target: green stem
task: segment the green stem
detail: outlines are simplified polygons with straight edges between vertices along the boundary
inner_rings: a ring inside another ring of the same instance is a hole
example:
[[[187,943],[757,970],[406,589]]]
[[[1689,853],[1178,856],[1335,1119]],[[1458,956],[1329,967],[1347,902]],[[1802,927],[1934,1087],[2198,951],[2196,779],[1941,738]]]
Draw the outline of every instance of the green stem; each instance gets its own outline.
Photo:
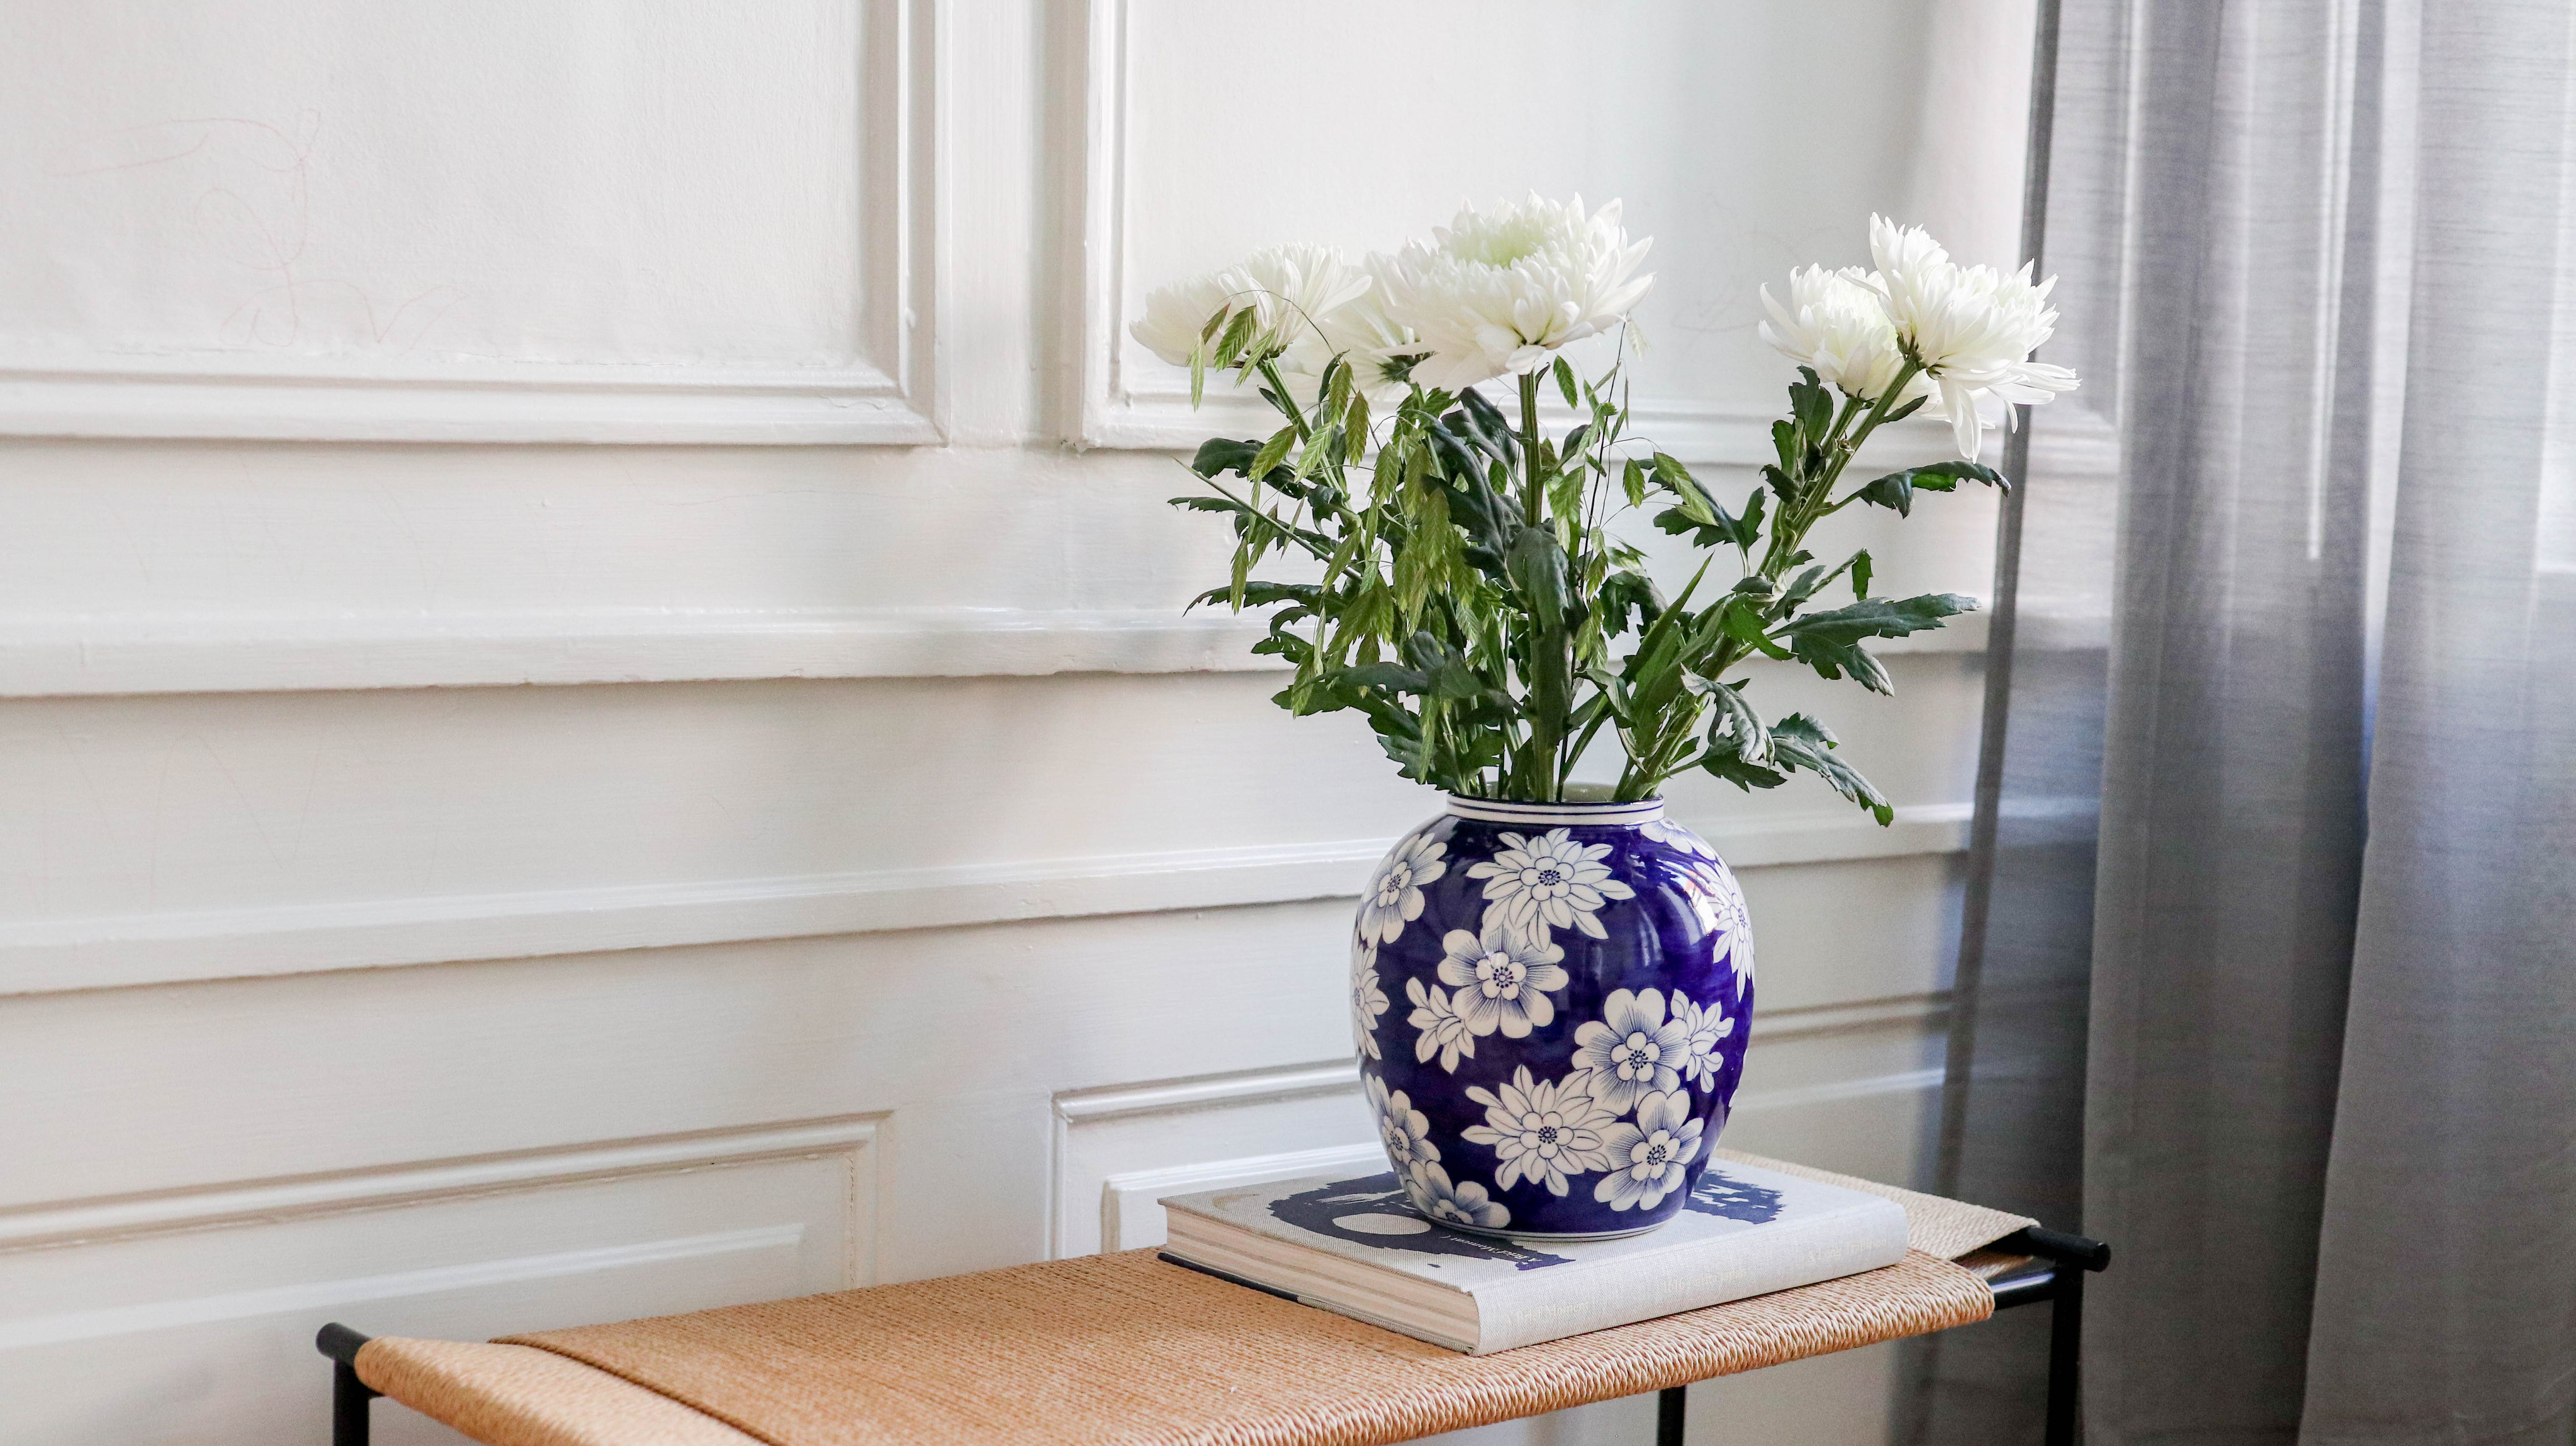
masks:
[[[1288,418],[1301,442],[1309,440],[1311,433],[1302,411],[1294,405],[1292,396],[1276,369],[1274,358],[1264,358],[1255,365],[1268,383],[1280,409]]]

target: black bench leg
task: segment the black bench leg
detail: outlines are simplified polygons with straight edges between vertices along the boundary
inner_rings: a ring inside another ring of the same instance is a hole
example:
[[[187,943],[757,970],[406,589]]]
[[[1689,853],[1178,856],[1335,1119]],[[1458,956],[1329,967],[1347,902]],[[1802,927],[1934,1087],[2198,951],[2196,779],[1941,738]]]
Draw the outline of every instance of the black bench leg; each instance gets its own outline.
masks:
[[[1683,1446],[1687,1398],[1687,1385],[1663,1389],[1659,1394],[1658,1405],[1657,1446]]]
[[[333,1361],[333,1425],[332,1446],[370,1446],[370,1402],[381,1393],[364,1384],[354,1368],[358,1350],[370,1338],[343,1325],[334,1323],[323,1326],[316,1339],[317,1349]]]
[[[2052,1284],[2050,1353],[2044,1439],[2048,1446],[2076,1446],[2079,1431],[2080,1361],[2084,1266],[2068,1260],[2056,1265]]]
[[[378,1393],[363,1385],[351,1365],[335,1363],[333,1398],[333,1446],[369,1446],[370,1424],[369,1404]]]

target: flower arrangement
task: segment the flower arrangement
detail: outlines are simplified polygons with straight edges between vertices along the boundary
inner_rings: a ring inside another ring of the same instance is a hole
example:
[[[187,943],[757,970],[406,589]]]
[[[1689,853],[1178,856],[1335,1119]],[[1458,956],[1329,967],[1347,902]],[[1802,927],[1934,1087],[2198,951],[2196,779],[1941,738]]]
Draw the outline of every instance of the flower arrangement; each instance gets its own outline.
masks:
[[[1791,661],[1886,694],[1891,682],[1863,641],[1927,631],[1977,604],[1955,593],[1873,598],[1866,550],[1828,565],[1804,546],[1817,523],[1855,502],[1909,514],[1916,493],[2005,480],[1977,459],[1989,415],[2075,387],[2073,372],[2028,359],[2054,328],[2048,281],[1957,263],[1922,230],[1871,218],[1872,270],[1794,269],[1759,334],[1799,367],[1760,485],[1732,509],[1676,458],[1631,439],[1625,362],[1630,313],[1653,284],[1613,202],[1594,211],[1533,196],[1523,204],[1461,211],[1451,225],[1358,265],[1322,247],[1283,246],[1152,294],[1132,334],[1169,364],[1189,367],[1194,404],[1214,372],[1255,388],[1285,419],[1267,439],[1209,439],[1191,464],[1208,489],[1174,504],[1230,517],[1236,538],[1229,581],[1197,601],[1275,607],[1257,651],[1286,659],[1296,674],[1275,701],[1297,714],[1357,709],[1405,776],[1466,797],[1562,802],[1576,764],[1606,731],[1625,755],[1611,799],[1651,799],[1666,779],[1695,766],[1749,791],[1807,771],[1887,824],[1893,809],[1805,712],[1763,721],[1734,670],[1757,656]],[[1952,424],[1960,457],[1843,486],[1844,469],[1875,430],[1925,409]],[[1668,597],[1615,526],[1652,503],[1654,525],[1706,554],[1679,592]],[[1621,343],[1600,375],[1585,377],[1561,351],[1576,340],[1616,333]],[[1561,436],[1540,425],[1541,397],[1550,386],[1576,419]],[[1272,553],[1303,559],[1304,581],[1254,578]],[[1509,412],[1477,389],[1507,377]]]

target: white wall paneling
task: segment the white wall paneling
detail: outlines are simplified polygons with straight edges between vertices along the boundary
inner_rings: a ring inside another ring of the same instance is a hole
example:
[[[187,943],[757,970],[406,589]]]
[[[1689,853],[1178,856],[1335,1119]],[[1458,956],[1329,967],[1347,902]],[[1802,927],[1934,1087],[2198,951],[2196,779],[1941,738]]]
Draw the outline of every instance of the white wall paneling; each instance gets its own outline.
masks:
[[[1918,84],[1900,50],[1858,50],[1813,31],[1847,32],[1852,16],[1795,7],[1719,10],[1683,4],[1632,5],[1612,15],[1576,7],[1463,0],[1390,9],[1356,0],[1309,6],[1286,28],[1263,6],[1214,12],[1176,0],[1088,0],[1082,101],[1081,255],[1067,328],[1079,339],[1077,440],[1091,446],[1186,450],[1213,431],[1265,434],[1277,421],[1258,399],[1212,382],[1202,409],[1191,408],[1186,374],[1153,358],[1125,334],[1149,290],[1268,245],[1301,240],[1340,245],[1356,257],[1447,222],[1459,202],[1516,198],[1531,189],[1624,200],[1633,231],[1657,236],[1649,265],[1660,277],[1646,326],[1656,343],[1638,362],[1634,434],[1689,461],[1758,465],[1774,455],[1768,427],[1783,406],[1779,377],[1742,343],[1759,317],[1752,287],[1790,265],[1855,252],[1875,187],[1898,209],[1882,155],[1871,154]],[[1738,108],[1768,84],[1798,95],[1803,144],[1839,162],[1802,171],[1705,140],[1756,120]],[[1351,100],[1299,108],[1274,123],[1241,115],[1228,98],[1247,82],[1241,67],[1203,58],[1258,56],[1265,76],[1333,76]],[[1927,460],[1942,454],[1937,428],[1908,421],[1891,430],[1872,455]],[[1632,81],[1589,99],[1561,84],[1565,55]],[[1852,216],[1840,233],[1799,225],[1793,238],[1753,219],[1767,211]],[[1692,83],[1647,96],[1633,82],[1687,54]],[[1861,5],[1870,23],[1903,33],[1921,22],[1910,6]],[[1314,164],[1244,165],[1286,149]]]
[[[14,218],[0,260],[0,435],[577,442],[924,443],[940,436],[933,382],[938,173],[935,0],[813,0],[744,17],[676,3],[583,10],[541,6],[355,15],[313,0],[260,0],[176,19],[147,9],[2,46],[0,203]]]
[[[1394,841],[1389,838],[1188,850],[1008,864],[972,864],[827,875],[209,910],[0,922],[0,995],[166,982],[940,927],[1039,918],[1139,913],[1355,897],[1359,883]],[[1840,812],[1707,827],[1703,830],[1737,867],[1953,853],[1965,846],[1966,810],[1947,804],[1906,808],[1893,828]]]
[[[1254,620],[1181,605],[1223,575],[1224,531],[1164,505],[1189,483],[1169,451],[1245,420],[1236,397],[1192,418],[1179,379],[1123,340],[1144,288],[1281,240],[1380,250],[1471,201],[1538,191],[1624,198],[1658,273],[1636,385],[1643,430],[1732,492],[1748,488],[1787,370],[1752,337],[1756,285],[1806,261],[1857,262],[1871,209],[1927,216],[1988,247],[2017,190],[1999,106],[1952,107],[1923,70],[2016,72],[2010,0],[1747,6],[1245,0],[789,0],[749,12],[685,5],[96,4],[0,7],[0,641],[0,1445],[253,1446],[320,1438],[325,1374],[308,1341],[319,1320],[457,1338],[968,1270],[1161,1238],[1161,1194],[1371,1162],[1342,998],[1350,896],[1388,840],[1432,812],[1350,715],[1287,718]],[[1982,621],[1889,649],[1896,701],[1756,663],[1765,708],[1816,712],[1901,808],[1884,830],[1807,780],[1753,796],[1692,776],[1671,799],[1742,872],[1763,961],[1752,1067],[1726,1143],[1903,1182],[1927,1159],[1981,685]],[[1697,1438],[1857,1446],[1886,1439],[1890,1358],[1876,1350],[1695,1391]],[[1890,592],[1987,590],[1990,497],[1829,520],[1818,550],[1869,547]],[[1455,1446],[1627,1446],[1647,1433],[1648,1403],[1468,1432]],[[394,1446],[455,1446],[452,1434],[380,1406]],[[2098,650],[2100,620],[2069,614],[2023,635]]]
[[[0,1439],[28,1443],[102,1440],[319,1441],[327,1431],[327,1395],[312,1364],[311,1335],[326,1319],[361,1319],[376,1333],[476,1336],[849,1287],[874,1278],[874,1164],[866,1122],[842,1122],[713,1138],[567,1150],[547,1156],[389,1171],[367,1180],[316,1181],[74,1206],[9,1219],[11,1241],[36,1239],[24,1228],[67,1231],[1,1256]]]

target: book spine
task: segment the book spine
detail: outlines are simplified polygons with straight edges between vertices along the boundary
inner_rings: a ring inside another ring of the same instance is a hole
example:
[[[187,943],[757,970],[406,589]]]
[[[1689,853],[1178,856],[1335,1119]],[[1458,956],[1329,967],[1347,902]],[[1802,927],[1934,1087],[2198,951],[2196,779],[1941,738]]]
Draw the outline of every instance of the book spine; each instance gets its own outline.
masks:
[[[1685,1249],[1641,1255],[1580,1269],[1535,1271],[1517,1279],[1475,1289],[1481,1327],[1472,1354],[1484,1354],[1765,1294],[1891,1265],[1905,1257],[1906,1223],[1902,1208],[1883,1201],[1884,1208],[1840,1212]]]

